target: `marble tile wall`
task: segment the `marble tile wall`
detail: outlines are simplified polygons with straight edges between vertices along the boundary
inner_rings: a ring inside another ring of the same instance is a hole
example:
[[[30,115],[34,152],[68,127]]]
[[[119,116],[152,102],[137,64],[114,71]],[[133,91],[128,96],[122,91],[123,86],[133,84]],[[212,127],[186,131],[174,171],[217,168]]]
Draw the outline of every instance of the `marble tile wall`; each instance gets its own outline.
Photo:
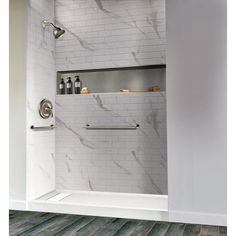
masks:
[[[38,115],[38,104],[44,98],[49,98],[55,106],[56,71],[63,70],[72,70],[145,65],[165,63],[165,33],[164,0],[152,0],[148,1],[136,0],[119,1],[97,0],[57,0],[53,1],[43,0],[28,0],[27,60],[27,186],[27,199],[33,199],[53,190],[56,182],[56,187],[66,189],[118,192],[149,193],[167,194],[165,104],[164,93],[136,94],[106,94],[82,96],[57,96],[56,115],[57,131],[33,132],[28,128],[32,125],[41,126],[53,124],[56,118],[44,120]],[[81,127],[88,123],[134,123],[135,120],[141,124],[141,128],[136,131],[87,131]],[[43,30],[40,22],[45,19],[53,22],[55,18],[54,13],[56,11],[56,23],[67,30],[66,34],[61,38],[55,41],[50,28]]]
[[[165,27],[165,0],[72,0],[55,0],[56,18],[57,24],[66,30],[66,34],[56,41],[56,71],[103,68],[136,66],[158,64],[165,64],[165,50],[166,46]]]
[[[32,199],[36,198],[54,189],[55,187],[55,165],[54,161],[55,153],[55,131],[49,131],[37,132],[30,130],[30,125],[41,126],[46,126],[54,123],[56,119],[52,118],[45,120],[40,117],[38,111],[39,102],[44,98],[49,98],[55,105],[55,80],[56,76],[55,63],[55,41],[52,32],[50,28],[43,30],[41,23],[42,20],[54,21],[54,1],[42,0],[28,0],[28,19],[27,42],[27,111],[27,164],[27,198]]]
[[[154,194],[167,194],[167,165],[166,142],[166,105],[165,92],[156,92],[152,93],[128,93],[76,95],[56,95],[56,157],[55,161],[56,167],[56,187],[60,189],[118,192]],[[136,123],[140,124],[140,128],[136,130],[87,130],[83,128],[87,123],[93,125],[113,124],[114,125],[132,125]]]

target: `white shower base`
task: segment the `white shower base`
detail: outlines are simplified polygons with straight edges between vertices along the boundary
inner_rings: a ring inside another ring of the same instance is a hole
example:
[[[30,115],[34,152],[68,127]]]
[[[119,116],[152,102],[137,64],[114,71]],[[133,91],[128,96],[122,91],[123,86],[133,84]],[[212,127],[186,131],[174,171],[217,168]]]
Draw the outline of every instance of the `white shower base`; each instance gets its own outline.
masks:
[[[164,221],[168,221],[168,197],[165,195],[137,194],[115,193],[102,192],[98,192],[80,191],[56,190],[36,199],[28,202],[28,210],[35,211],[50,212],[70,214],[89,215],[108,217],[114,217],[138,219]]]

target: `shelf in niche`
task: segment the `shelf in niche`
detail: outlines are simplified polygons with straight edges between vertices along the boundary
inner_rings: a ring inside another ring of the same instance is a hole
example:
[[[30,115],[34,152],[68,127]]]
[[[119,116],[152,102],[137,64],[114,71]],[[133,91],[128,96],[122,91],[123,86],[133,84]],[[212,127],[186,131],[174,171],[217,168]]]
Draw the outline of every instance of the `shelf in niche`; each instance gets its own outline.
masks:
[[[71,97],[82,96],[97,95],[101,94],[102,96],[103,94],[110,95],[117,95],[124,94],[122,95],[131,94],[141,94],[150,95],[150,94],[154,96],[154,95],[162,93],[165,93],[165,91],[160,91],[156,92],[111,92],[97,93],[81,94],[58,94],[55,96],[62,97]]]
[[[71,77],[74,82],[75,76],[79,75],[82,83],[82,87],[86,87],[91,93],[89,94],[99,94],[110,93],[114,94],[123,93],[148,93],[146,92],[119,92],[120,89],[138,90],[142,90],[147,91],[151,87],[155,86],[159,86],[161,91],[165,91],[166,77],[166,67],[155,66],[147,67],[125,68],[117,68],[105,70],[99,69],[100,70],[78,71],[73,71],[57,72],[57,93],[59,96],[59,85],[62,77],[66,83],[68,77]],[[82,95],[88,95],[87,93]],[[77,93],[73,95],[78,95]]]

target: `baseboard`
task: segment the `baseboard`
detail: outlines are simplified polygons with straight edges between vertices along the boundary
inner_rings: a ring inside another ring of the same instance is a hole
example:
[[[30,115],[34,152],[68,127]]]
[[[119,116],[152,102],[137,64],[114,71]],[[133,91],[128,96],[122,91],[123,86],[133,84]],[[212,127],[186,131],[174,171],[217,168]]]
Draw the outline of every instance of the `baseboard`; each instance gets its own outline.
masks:
[[[27,210],[27,206],[26,201],[22,200],[9,200],[9,209],[12,210],[20,210],[24,211]]]
[[[197,224],[212,225],[223,226],[227,226],[227,215],[225,214],[207,214],[199,212],[191,212],[173,211],[169,211],[169,221],[172,222],[184,223]]]

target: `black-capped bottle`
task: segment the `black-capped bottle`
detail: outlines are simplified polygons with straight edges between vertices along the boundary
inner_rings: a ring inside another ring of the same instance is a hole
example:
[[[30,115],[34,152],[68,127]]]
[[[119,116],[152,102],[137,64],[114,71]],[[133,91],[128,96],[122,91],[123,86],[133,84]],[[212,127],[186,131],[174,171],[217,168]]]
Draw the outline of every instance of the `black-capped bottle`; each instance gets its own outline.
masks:
[[[81,82],[79,78],[79,76],[75,76],[76,80],[75,78],[74,86],[75,94],[80,94],[81,88]]]
[[[72,84],[71,77],[68,77],[67,80],[66,84],[66,88],[67,94],[72,94]]]
[[[65,94],[65,83],[63,78],[62,77],[59,85],[59,93],[61,94]]]

